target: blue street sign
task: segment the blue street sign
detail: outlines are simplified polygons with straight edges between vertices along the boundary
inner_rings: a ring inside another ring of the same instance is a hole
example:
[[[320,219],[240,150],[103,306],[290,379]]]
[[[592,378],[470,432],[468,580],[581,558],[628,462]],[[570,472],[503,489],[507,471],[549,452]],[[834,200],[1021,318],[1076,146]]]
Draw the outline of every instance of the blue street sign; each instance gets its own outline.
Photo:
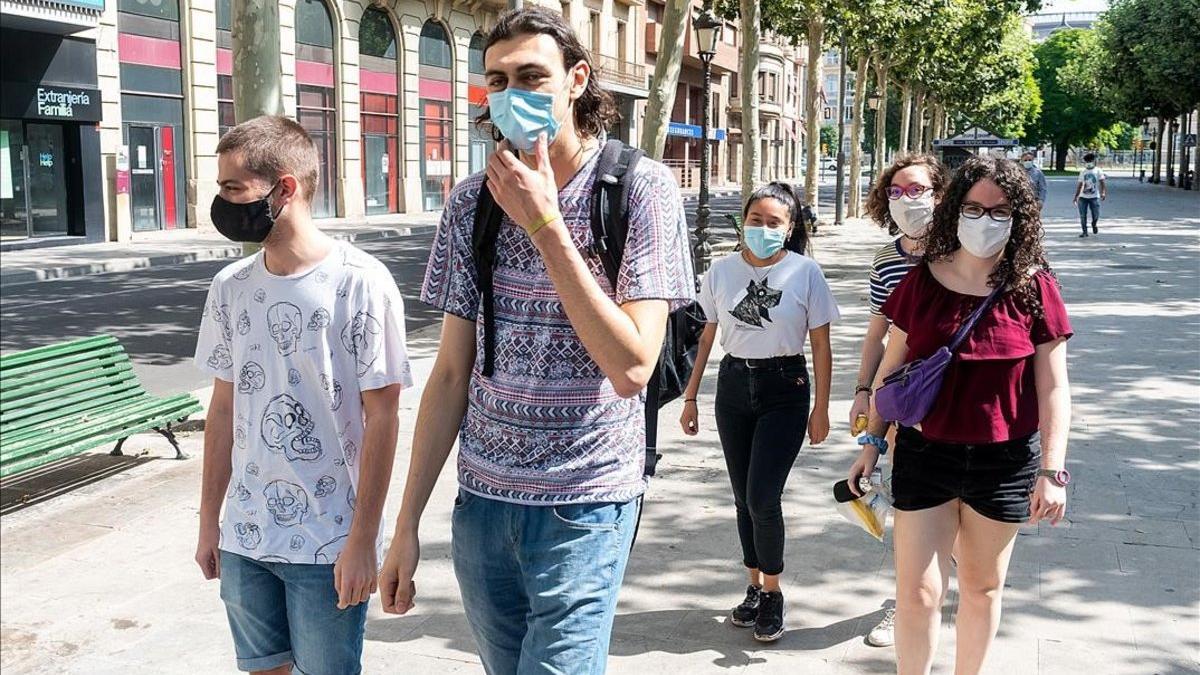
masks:
[[[676,122],[669,122],[668,135],[682,137],[698,139],[702,138],[702,127],[698,125],[694,125]],[[710,140],[723,141],[727,138],[726,130],[722,128],[710,128],[709,133]]]

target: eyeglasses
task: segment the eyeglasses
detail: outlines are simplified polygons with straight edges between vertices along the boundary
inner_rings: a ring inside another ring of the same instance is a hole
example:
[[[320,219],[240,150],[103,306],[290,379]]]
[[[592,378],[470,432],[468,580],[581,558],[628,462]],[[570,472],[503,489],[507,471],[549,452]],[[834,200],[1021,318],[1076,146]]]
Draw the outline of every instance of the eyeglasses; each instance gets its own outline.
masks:
[[[962,215],[967,218],[973,220],[981,218],[986,214],[992,221],[1001,223],[1011,220],[1012,216],[1012,208],[1008,205],[1000,205],[988,208],[975,204],[965,204],[961,210]]]
[[[903,196],[907,196],[912,199],[918,198],[926,192],[933,189],[927,186],[916,183],[903,187],[893,185],[886,188],[887,195],[890,200],[898,200]]]

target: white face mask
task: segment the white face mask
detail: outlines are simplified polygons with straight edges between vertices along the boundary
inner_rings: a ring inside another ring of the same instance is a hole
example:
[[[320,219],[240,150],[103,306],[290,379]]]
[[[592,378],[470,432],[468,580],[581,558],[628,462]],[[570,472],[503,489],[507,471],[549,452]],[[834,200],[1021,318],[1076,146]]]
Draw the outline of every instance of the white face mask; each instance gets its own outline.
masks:
[[[934,209],[934,199],[931,191],[927,191],[915,199],[902,194],[899,199],[889,200],[889,213],[892,219],[904,234],[911,238],[919,238],[925,234],[932,220]]]
[[[960,214],[957,234],[963,249],[972,255],[981,258],[991,258],[1004,249],[1011,233],[1012,223],[1011,219],[1001,222],[994,221],[986,215],[977,219],[972,219]]]

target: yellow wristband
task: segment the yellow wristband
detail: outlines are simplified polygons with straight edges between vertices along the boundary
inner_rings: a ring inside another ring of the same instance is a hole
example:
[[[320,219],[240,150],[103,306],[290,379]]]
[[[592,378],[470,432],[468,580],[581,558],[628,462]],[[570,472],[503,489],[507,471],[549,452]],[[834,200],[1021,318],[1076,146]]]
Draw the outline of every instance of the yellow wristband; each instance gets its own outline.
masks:
[[[559,212],[555,211],[544,216],[531,225],[525,228],[526,231],[529,236],[533,236],[538,231],[548,224],[562,217]]]

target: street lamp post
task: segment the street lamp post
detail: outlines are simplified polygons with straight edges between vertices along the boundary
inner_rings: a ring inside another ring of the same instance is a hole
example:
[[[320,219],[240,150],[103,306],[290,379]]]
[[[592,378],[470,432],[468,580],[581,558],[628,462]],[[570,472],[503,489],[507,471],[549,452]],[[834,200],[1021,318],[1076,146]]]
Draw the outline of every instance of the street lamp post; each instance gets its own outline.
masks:
[[[844,146],[845,132],[845,108],[847,81],[846,75],[847,47],[844,29],[841,36],[838,106],[838,134],[836,160],[837,173],[835,191],[835,225],[842,225],[844,218],[845,172],[844,168],[845,158]],[[858,185],[851,188],[857,189]]]
[[[709,179],[711,155],[711,146],[709,137],[711,98],[711,62],[715,55],[723,23],[715,16],[710,7],[706,7],[693,22],[699,55],[703,68],[703,92],[701,122],[701,140],[700,183],[695,234],[696,241],[693,251],[693,262],[695,274],[699,277],[707,270],[711,257],[711,247],[708,241],[709,235],[708,224],[710,212],[709,203]]]
[[[878,93],[872,93],[868,98],[868,108],[874,112],[874,121],[877,129],[880,122],[880,109],[881,98]],[[869,174],[868,186],[868,190],[872,189],[874,185],[874,176],[876,167],[881,160],[878,153],[882,150],[878,147],[874,147],[873,152],[871,166]],[[878,139],[878,132],[876,136]]]

